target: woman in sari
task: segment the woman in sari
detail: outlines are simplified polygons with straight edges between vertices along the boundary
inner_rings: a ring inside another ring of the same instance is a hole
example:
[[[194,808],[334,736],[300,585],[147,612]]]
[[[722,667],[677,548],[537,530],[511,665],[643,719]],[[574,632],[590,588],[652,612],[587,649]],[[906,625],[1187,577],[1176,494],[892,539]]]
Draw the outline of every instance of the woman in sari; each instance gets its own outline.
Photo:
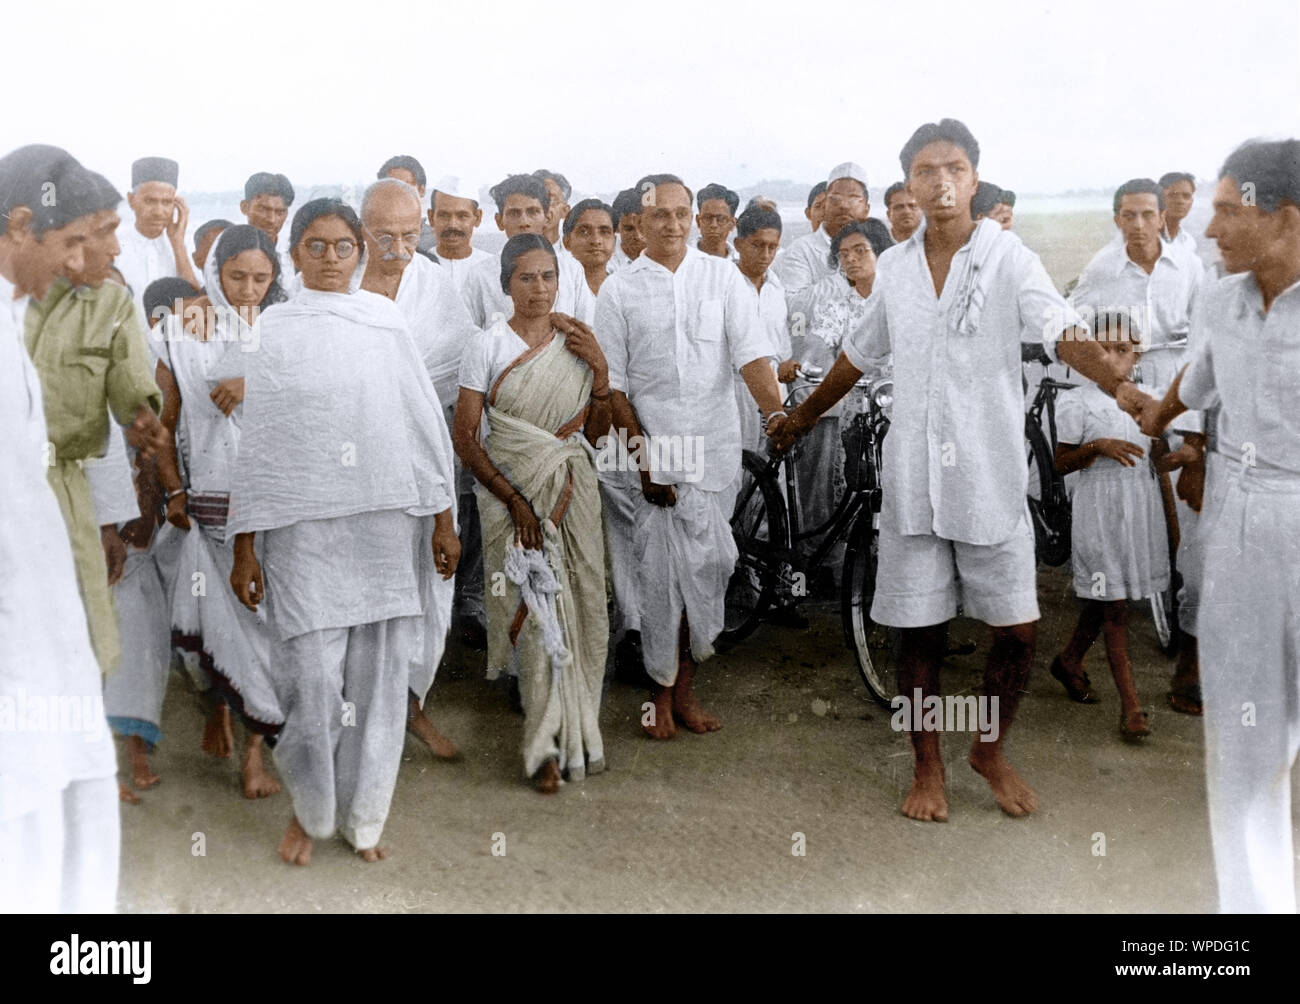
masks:
[[[401,762],[410,674],[420,661],[440,658],[449,622],[450,588],[444,589],[434,612],[430,586],[436,575],[449,587],[461,551],[454,527],[455,481],[451,447],[441,406],[402,313],[390,300],[358,288],[364,270],[363,229],[353,209],[336,199],[316,199],[302,206],[291,225],[291,252],[304,288],[289,301],[266,310],[260,319],[260,342],[242,361],[246,387],[240,444],[232,475],[228,531],[235,534],[231,585],[242,604],[254,610],[266,599],[272,636],[271,675],[285,721],[273,753],[292,800],[294,814],[278,850],[287,863],[309,865],[314,841],[340,832],[366,862],[385,858],[380,842]]]
[[[525,773],[543,794],[557,791],[563,777],[576,781],[605,769],[598,717],[608,640],[604,546],[599,492],[590,448],[611,426],[606,359],[589,327],[552,311],[558,285],[558,263],[552,246],[540,235],[525,232],[510,239],[501,253],[501,284],[515,304],[512,320],[499,319],[470,342],[462,362],[453,436],[458,455],[477,478],[486,582],[510,581],[505,591],[488,590],[488,678],[516,668],[525,715],[523,747]],[[485,409],[489,429],[486,443],[480,442],[480,422]]]
[[[259,311],[286,299],[280,287],[280,263],[272,240],[253,226],[241,225],[224,229],[210,252],[203,272],[209,307],[199,335],[185,330],[184,318],[174,314],[166,318],[157,374],[166,397],[162,420],[174,436],[175,448],[160,459],[159,477],[166,496],[166,520],[184,533],[178,565],[190,573],[177,576],[170,603],[173,642],[181,649],[195,653],[218,699],[204,734],[204,749],[218,756],[230,756],[232,706],[247,729],[242,778],[243,795],[250,799],[278,793],[280,786],[264,765],[263,738],[277,734],[283,722],[269,674],[270,640],[265,613],[246,610],[224,587],[234,563],[233,540],[227,529],[231,473],[239,445],[244,387],[240,358],[253,346]]]

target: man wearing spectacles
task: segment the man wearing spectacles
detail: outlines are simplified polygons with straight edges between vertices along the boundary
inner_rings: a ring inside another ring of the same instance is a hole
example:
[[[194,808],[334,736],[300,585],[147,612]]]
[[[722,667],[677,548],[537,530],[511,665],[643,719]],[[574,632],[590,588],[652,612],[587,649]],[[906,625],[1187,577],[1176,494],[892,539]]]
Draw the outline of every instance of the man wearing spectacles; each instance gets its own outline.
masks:
[[[801,317],[804,331],[811,320],[814,304],[834,296],[838,267],[830,263],[831,240],[849,223],[867,220],[870,210],[866,171],[856,163],[846,162],[834,167],[828,175],[823,223],[821,228],[792,243],[773,263],[771,270],[785,287],[791,322],[797,326]]]
[[[728,239],[736,224],[736,215],[739,205],[739,195],[721,184],[714,183],[704,186],[697,194],[698,210],[695,221],[700,233],[697,249],[706,254],[727,258],[733,262],[739,262],[739,256]]]
[[[417,190],[403,181],[388,177],[371,185],[363,195],[360,214],[367,256],[361,288],[392,299],[405,318],[450,426],[458,393],[457,372],[465,346],[476,330],[448,268],[419,253],[420,223],[425,211]],[[462,625],[462,634],[470,638],[481,632],[485,619],[482,603],[482,567],[481,546],[471,478],[458,468],[459,513],[463,550],[456,582],[455,608]],[[456,745],[438,731],[420,709],[431,686],[437,666],[422,666],[410,676],[408,727],[438,757],[449,759],[458,755]]]

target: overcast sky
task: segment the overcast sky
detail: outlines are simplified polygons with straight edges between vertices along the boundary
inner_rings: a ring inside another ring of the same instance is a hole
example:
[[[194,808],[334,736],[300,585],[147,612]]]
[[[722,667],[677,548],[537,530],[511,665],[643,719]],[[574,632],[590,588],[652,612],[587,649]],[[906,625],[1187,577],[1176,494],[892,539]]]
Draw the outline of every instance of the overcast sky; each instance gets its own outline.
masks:
[[[982,145],[981,176],[1023,193],[1112,186],[1126,178],[1178,169],[1211,178],[1229,150],[1245,137],[1300,135],[1300,0],[1257,0],[1241,5],[1101,0],[1079,3],[898,3],[890,10],[859,0],[771,3],[764,0],[557,0],[553,3],[477,0],[449,4],[260,0],[82,4],[18,0],[5,6],[5,146],[53,141],[126,188],[131,159],[156,153],[181,161],[181,190],[233,190],[254,170],[281,171],[299,186],[366,179],[391,153],[412,153],[423,161],[431,178],[458,173],[490,185],[507,173],[544,166],[565,172],[579,192],[618,190],[651,170],[672,170],[696,187],[714,179],[739,188],[762,179],[816,180],[846,158],[862,162],[875,188],[899,176],[898,151],[916,125],[947,115],[964,119]]]

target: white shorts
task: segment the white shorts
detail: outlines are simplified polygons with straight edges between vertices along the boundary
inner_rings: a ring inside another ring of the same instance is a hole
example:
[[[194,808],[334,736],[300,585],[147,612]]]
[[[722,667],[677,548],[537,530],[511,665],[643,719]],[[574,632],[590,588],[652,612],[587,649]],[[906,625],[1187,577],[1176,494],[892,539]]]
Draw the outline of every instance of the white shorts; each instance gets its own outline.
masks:
[[[879,554],[876,586],[871,612],[874,622],[900,628],[924,627],[944,623],[957,616],[959,605],[964,615],[997,627],[1033,622],[1040,618],[1037,600],[1035,540],[1026,515],[1011,538],[994,545],[980,545],[944,539],[933,534],[901,535],[882,519],[879,535]]]

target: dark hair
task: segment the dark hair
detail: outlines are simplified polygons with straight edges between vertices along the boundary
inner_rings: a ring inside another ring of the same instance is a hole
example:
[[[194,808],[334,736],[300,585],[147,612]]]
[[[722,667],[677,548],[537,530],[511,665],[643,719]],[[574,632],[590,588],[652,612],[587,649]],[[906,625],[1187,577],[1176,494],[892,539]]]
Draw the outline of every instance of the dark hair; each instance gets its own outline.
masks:
[[[1156,196],[1159,210],[1163,211],[1165,207],[1165,202],[1163,190],[1156,182],[1148,178],[1136,178],[1128,180],[1116,190],[1113,200],[1113,212],[1118,214],[1120,210],[1122,199],[1125,195],[1151,194]]]
[[[634,190],[638,199],[638,213],[645,204],[645,196],[648,191],[661,185],[675,184],[684,188],[689,202],[693,201],[693,193],[678,176],[668,173],[646,175],[636,183]]]
[[[551,243],[541,234],[526,232],[516,235],[508,240],[502,250],[500,257],[501,269],[500,278],[503,291],[509,296],[509,286],[516,268],[517,260],[525,253],[536,250],[546,251],[552,258],[558,271],[558,259]]]
[[[1277,141],[1249,140],[1238,147],[1225,161],[1220,171],[1219,178],[1231,177],[1240,185],[1250,183],[1254,188],[1255,205],[1269,213],[1275,212],[1283,201],[1300,207],[1300,140],[1291,139]]]
[[[581,215],[588,211],[599,211],[604,212],[610,216],[611,222],[616,227],[614,223],[614,211],[612,207],[596,197],[583,200],[573,207],[563,222],[563,236],[569,236]]]
[[[531,173],[532,177],[536,178],[544,183],[548,180],[554,182],[560,189],[564,199],[567,201],[572,196],[572,188],[569,182],[565,176],[557,172],[553,172],[545,169],[539,169]]]
[[[972,219],[976,219],[981,215],[986,215],[991,212],[995,205],[1002,201],[1002,191],[1000,187],[990,182],[980,181],[977,186],[976,191],[971,201],[970,212]]]
[[[886,226],[878,220],[871,218],[863,221],[856,221],[846,224],[832,239],[831,250],[828,260],[833,269],[839,266],[839,251],[843,241],[854,234],[861,234],[869,243],[877,259],[883,251],[894,244]]]
[[[905,179],[909,175],[912,162],[921,149],[932,143],[941,141],[953,143],[964,150],[973,168],[978,169],[980,148],[978,142],[965,124],[955,119],[945,118],[936,123],[926,123],[918,128],[904,146],[900,154],[900,161]]]
[[[1100,342],[1111,342],[1127,340],[1136,343],[1142,341],[1142,332],[1137,321],[1126,308],[1112,307],[1099,311],[1094,315],[1092,327],[1093,338]]]
[[[1166,189],[1175,184],[1181,182],[1186,182],[1192,185],[1194,191],[1195,189],[1195,179],[1193,175],[1187,172],[1174,171],[1168,172],[1161,176],[1158,182],[1161,189]]]
[[[64,197],[78,190],[83,194],[90,194],[87,172],[76,159],[60,148],[42,144],[34,144],[19,148],[0,159],[0,213],[7,222],[13,209],[21,206],[31,210],[31,230],[38,236],[48,230],[59,229],[88,212],[78,204],[83,200]]]
[[[194,244],[196,251],[208,233],[214,230],[223,231],[234,224],[224,219],[214,219],[206,222],[199,226],[195,232],[194,239]]]
[[[249,224],[231,225],[223,230],[211,251],[214,257],[217,279],[220,283],[221,269],[232,258],[245,251],[260,250],[268,259],[272,268],[272,281],[259,307],[264,308],[287,299],[281,284],[281,264],[274,244],[264,232]]]
[[[548,212],[550,205],[549,193],[543,181],[531,175],[517,174],[508,177],[490,189],[489,194],[496,204],[498,213],[503,212],[509,195],[519,194],[538,200],[544,212]]]
[[[772,228],[781,234],[783,227],[781,217],[774,203],[761,197],[755,197],[737,219],[737,239],[747,238],[759,230]]]
[[[820,181],[810,189],[807,199],[806,210],[811,208],[818,197],[825,193],[827,186],[827,182]]]
[[[739,195],[725,186],[717,183],[710,183],[699,190],[696,197],[697,207],[701,209],[704,203],[711,200],[723,200],[728,206],[731,215],[735,216],[739,207]]]
[[[257,172],[249,177],[245,184],[244,191],[246,200],[250,201],[260,195],[273,195],[281,197],[284,201],[287,207],[293,203],[295,196],[294,190],[286,175],[266,172]]]
[[[100,174],[83,168],[82,172],[73,172],[74,201],[82,208],[82,215],[114,209],[122,202],[122,196],[107,178]],[[66,191],[62,194],[67,197]]]
[[[201,290],[180,277],[162,277],[148,284],[143,293],[142,299],[145,316],[148,321],[154,319],[155,312],[161,307],[169,308],[160,316],[165,316],[171,313],[171,307],[176,301],[196,297],[201,294]]]
[[[619,192],[612,204],[612,210],[614,226],[618,228],[621,218],[625,215],[639,215],[642,208],[638,192],[634,189],[626,189]]]
[[[905,190],[905,182],[900,181],[892,184],[888,187],[884,195],[884,204],[887,211],[890,209],[890,202],[894,195]]]
[[[1009,207],[1014,207],[1016,200],[1016,194],[1013,190],[1002,189],[1001,194],[1000,201]]]
[[[396,169],[402,169],[411,173],[415,180],[417,189],[426,187],[427,177],[424,169],[417,159],[408,155],[397,155],[388,159],[380,168],[376,177],[381,180],[387,177],[390,171]]]
[[[312,200],[304,204],[295,215],[291,224],[290,239],[290,248],[296,248],[307,230],[315,221],[323,217],[336,216],[349,226],[355,236],[358,247],[363,245],[363,228],[355,210],[340,199],[324,197]]]

